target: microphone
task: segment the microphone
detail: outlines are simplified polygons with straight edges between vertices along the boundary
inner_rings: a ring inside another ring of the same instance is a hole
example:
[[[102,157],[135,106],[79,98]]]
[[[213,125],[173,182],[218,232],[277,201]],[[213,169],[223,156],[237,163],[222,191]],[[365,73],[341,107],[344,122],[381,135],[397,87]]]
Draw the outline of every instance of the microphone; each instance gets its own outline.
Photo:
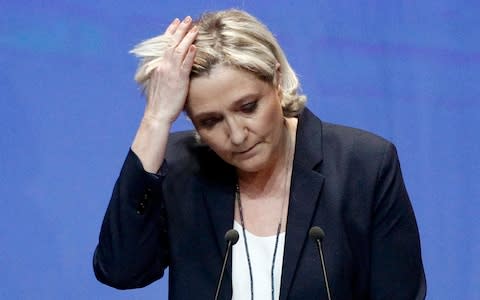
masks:
[[[324,259],[322,247],[322,242],[325,236],[325,234],[323,230],[319,227],[317,226],[313,226],[309,231],[309,236],[316,242],[321,262],[322,269],[323,273],[328,300],[331,300],[330,290],[328,280]]]
[[[232,246],[236,244],[239,238],[239,236],[238,232],[234,229],[231,229],[226,232],[225,237],[225,241],[227,242],[227,246],[225,255],[219,279],[217,286],[215,297],[214,299],[217,300],[220,292],[222,281],[223,281],[224,273],[228,259]]]

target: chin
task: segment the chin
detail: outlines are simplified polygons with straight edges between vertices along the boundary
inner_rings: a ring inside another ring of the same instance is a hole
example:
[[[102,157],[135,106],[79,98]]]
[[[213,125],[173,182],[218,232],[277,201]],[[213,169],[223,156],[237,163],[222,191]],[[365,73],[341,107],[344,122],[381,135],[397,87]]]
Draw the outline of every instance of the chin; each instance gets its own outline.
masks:
[[[246,172],[249,173],[253,173],[258,172],[262,170],[267,167],[267,162],[265,159],[258,157],[254,157],[252,158],[244,161],[234,162],[233,165],[236,168],[240,171]]]
[[[238,164],[233,166],[239,171],[247,173],[255,173],[261,170],[262,168],[258,166],[254,165],[246,164]]]

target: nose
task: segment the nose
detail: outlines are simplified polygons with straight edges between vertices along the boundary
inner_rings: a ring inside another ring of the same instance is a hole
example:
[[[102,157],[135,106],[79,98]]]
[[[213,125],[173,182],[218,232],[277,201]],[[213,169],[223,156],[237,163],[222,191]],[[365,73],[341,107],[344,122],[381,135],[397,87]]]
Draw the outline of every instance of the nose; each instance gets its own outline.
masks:
[[[230,118],[232,119],[227,120],[228,131],[230,140],[233,145],[240,145],[246,140],[248,132],[246,127],[243,124],[243,123],[238,120],[234,118]]]

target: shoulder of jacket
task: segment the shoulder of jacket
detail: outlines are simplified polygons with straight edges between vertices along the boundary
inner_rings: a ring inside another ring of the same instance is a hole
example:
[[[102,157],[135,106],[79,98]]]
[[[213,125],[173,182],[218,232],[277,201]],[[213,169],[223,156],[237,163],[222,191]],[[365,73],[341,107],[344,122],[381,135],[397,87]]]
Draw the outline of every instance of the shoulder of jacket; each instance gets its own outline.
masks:
[[[324,143],[334,142],[341,143],[347,145],[349,144],[364,147],[371,149],[380,148],[384,149],[386,147],[392,145],[392,142],[383,137],[371,132],[361,129],[322,121]]]

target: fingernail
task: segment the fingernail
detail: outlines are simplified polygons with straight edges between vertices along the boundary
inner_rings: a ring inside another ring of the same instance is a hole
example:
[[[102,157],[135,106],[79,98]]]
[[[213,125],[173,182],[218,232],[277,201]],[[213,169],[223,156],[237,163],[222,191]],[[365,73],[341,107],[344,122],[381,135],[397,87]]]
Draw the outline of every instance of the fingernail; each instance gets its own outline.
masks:
[[[193,33],[196,33],[194,32],[198,31],[198,27],[196,25],[194,26],[189,30]]]
[[[175,24],[177,24],[181,21],[177,18],[175,18],[172,23]]]
[[[186,18],[182,21],[185,23],[188,23],[192,20],[190,16],[189,16],[185,17]]]

